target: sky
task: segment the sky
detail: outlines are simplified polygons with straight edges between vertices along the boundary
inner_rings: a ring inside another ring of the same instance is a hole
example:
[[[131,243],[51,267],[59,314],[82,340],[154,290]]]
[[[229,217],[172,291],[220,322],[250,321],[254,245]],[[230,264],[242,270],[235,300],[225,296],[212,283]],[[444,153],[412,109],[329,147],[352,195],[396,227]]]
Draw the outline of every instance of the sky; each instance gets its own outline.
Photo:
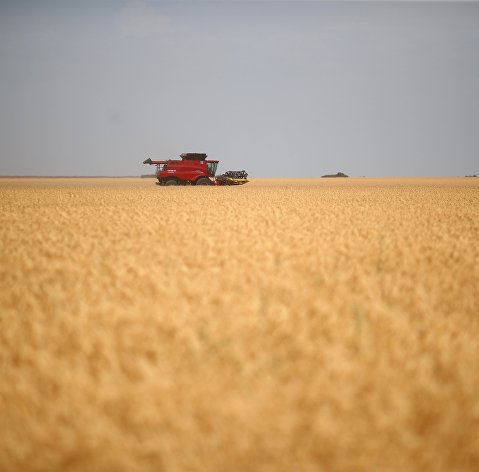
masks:
[[[460,176],[479,173],[479,2],[247,1],[58,0],[0,0],[0,175],[139,175],[153,170],[141,164],[145,158],[170,159],[184,152],[206,152],[210,158],[220,160],[219,171],[246,169],[251,177],[314,177],[340,171],[353,176]]]

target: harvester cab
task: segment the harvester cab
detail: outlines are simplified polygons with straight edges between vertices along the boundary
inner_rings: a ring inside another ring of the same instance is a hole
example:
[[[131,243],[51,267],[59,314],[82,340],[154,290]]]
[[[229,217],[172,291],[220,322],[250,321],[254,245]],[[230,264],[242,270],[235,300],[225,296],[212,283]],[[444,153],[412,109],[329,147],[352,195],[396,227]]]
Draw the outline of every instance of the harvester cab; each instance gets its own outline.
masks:
[[[207,159],[207,154],[201,153],[184,153],[180,155],[181,160],[153,160],[149,158],[142,162],[143,164],[156,165],[156,174],[159,185],[217,185],[240,185],[248,182],[247,177],[248,174],[244,171],[229,171],[217,177],[216,173],[219,161]]]

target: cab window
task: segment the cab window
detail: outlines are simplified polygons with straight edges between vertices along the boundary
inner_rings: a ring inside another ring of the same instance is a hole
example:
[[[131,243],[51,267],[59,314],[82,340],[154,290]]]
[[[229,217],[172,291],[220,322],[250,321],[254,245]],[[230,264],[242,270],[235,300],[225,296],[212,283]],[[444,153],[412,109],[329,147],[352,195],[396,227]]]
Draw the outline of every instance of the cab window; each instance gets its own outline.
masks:
[[[218,163],[214,162],[207,162],[207,169],[208,175],[214,176],[215,175]]]

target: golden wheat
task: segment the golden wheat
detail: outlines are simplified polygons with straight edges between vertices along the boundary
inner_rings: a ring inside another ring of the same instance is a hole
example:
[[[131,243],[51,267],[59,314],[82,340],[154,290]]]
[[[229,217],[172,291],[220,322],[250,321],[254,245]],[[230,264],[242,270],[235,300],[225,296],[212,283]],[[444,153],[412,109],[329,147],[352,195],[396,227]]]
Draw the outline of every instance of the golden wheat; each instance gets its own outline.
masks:
[[[116,470],[186,471],[479,470],[479,182],[474,179],[352,179],[256,180],[244,187],[156,187],[150,179],[0,179],[0,470],[51,471]]]

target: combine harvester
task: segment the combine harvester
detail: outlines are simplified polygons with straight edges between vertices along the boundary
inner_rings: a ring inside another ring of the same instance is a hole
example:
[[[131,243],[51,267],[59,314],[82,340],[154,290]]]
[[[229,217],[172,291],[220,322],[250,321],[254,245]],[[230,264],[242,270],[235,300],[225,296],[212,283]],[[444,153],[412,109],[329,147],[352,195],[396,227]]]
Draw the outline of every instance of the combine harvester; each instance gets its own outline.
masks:
[[[217,186],[232,185],[241,185],[248,182],[247,178],[248,174],[244,171],[228,171],[221,175],[215,176],[219,160],[207,160],[207,154],[193,153],[185,153],[180,155],[181,160],[156,160],[146,159],[143,164],[157,165],[156,175],[158,180],[157,184],[166,186],[177,185],[213,185]]]

